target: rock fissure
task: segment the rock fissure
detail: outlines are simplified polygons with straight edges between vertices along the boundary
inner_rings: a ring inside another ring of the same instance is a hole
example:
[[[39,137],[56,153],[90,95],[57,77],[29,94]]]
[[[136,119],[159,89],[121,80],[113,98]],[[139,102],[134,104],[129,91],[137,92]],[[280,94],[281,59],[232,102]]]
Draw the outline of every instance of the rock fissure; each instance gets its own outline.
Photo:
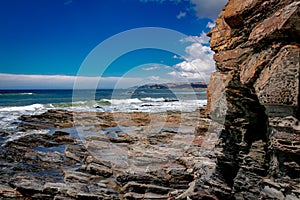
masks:
[[[269,1],[255,0],[230,0],[216,20],[216,26],[208,34],[211,38],[211,49],[215,51],[216,71],[212,75],[207,94],[208,98],[207,112],[213,119],[215,115],[225,117],[224,128],[220,136],[222,152],[218,157],[216,172],[209,181],[198,181],[199,191],[206,192],[220,199],[299,199],[300,188],[299,169],[300,148],[299,143],[300,139],[299,118],[299,84],[300,56],[299,39],[300,17],[299,12],[300,2],[296,0],[273,0]],[[212,180],[218,185],[218,189],[211,185]],[[225,114],[219,110],[226,110]]]

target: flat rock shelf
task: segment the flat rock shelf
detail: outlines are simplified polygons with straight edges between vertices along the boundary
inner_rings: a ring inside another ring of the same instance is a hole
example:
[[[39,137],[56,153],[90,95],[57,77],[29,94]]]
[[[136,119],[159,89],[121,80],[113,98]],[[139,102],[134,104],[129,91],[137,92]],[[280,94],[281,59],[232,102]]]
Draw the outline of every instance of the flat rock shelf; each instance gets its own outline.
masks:
[[[1,147],[0,196],[6,199],[130,199],[184,199],[194,193],[196,179],[200,177],[208,179],[215,169],[215,155],[218,150],[215,145],[218,141],[218,135],[222,126],[212,122],[204,116],[204,110],[197,110],[193,112],[142,113],[109,113],[75,112],[63,110],[50,110],[42,114],[36,115],[21,115],[16,132],[26,133],[9,140],[9,134],[1,133],[4,142]]]

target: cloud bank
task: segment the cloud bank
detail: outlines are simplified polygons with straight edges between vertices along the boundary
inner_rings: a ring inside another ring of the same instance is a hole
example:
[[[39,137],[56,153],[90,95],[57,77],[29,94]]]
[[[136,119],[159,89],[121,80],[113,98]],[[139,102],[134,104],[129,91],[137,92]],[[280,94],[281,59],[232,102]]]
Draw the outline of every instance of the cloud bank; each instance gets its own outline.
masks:
[[[80,81],[80,89],[92,89],[99,80],[98,88],[102,89],[113,88],[117,85],[121,88],[126,88],[134,86],[141,83],[142,79],[140,78],[133,78],[125,77],[127,78],[117,77],[101,77],[103,78],[95,77],[76,76],[56,75],[30,75],[8,74],[4,74],[0,73],[0,89],[72,89],[75,81]]]

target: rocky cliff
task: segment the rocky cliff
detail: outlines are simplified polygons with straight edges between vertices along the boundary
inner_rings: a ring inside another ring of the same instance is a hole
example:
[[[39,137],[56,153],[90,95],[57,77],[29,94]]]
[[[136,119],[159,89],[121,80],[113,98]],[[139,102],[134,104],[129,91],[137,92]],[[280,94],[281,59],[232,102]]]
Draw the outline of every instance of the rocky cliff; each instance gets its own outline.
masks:
[[[217,71],[212,74],[208,91],[208,102],[207,111],[213,119],[224,124],[224,128],[220,135],[222,152],[218,157],[217,168],[213,177],[209,180],[198,180],[197,196],[210,199],[300,199],[300,136],[299,109],[300,31],[300,0],[230,0],[216,20],[216,25],[208,34],[211,38],[211,48],[215,53],[214,58],[216,65]]]

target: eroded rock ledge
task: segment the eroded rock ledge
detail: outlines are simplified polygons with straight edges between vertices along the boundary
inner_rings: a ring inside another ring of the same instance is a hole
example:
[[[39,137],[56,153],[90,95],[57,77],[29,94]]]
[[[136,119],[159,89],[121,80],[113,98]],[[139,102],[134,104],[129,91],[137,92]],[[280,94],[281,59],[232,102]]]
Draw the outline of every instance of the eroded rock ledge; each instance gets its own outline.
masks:
[[[198,177],[209,178],[215,169],[216,158],[215,153],[215,145],[218,140],[220,126],[203,117],[204,109],[191,112],[169,111],[165,113],[143,113],[139,112],[125,113],[113,113],[75,112],[64,110],[49,110],[42,114],[21,116],[16,130],[11,133],[2,134],[6,141],[0,145],[0,199],[54,199],[59,200],[86,199],[185,199],[193,194],[196,181]]]
[[[217,72],[212,74],[210,84],[208,88],[208,103],[207,112],[216,120],[224,123],[225,127],[220,136],[222,141],[221,145],[223,154],[218,156],[217,169],[212,179],[207,181],[198,180],[198,196],[212,195],[211,198],[228,199],[300,199],[300,157],[299,94],[300,46],[299,42],[300,34],[300,0],[230,0],[216,20],[216,26],[210,31],[211,47],[215,52],[214,58],[216,62]]]

